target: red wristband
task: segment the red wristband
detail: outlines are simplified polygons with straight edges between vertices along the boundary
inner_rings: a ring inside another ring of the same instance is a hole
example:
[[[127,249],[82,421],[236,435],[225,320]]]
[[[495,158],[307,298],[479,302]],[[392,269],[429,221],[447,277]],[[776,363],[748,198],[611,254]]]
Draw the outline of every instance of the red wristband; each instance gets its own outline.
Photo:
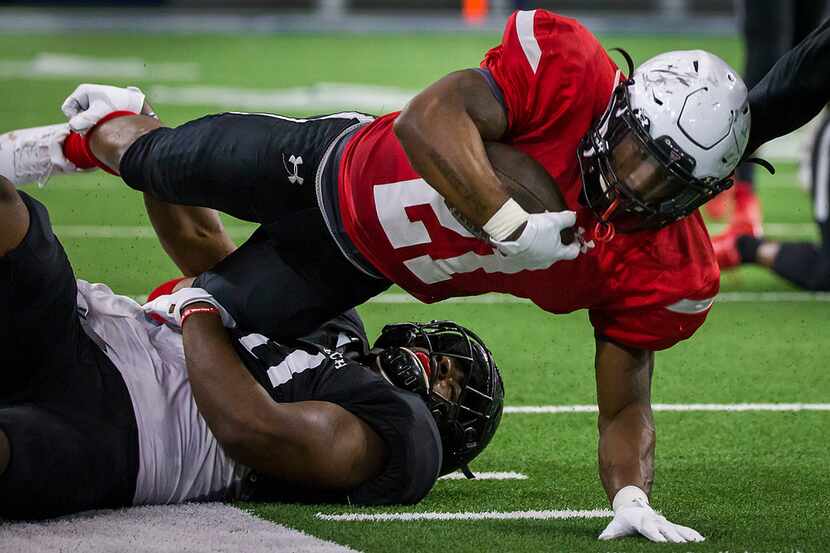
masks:
[[[94,156],[90,147],[91,136],[97,128],[107,122],[120,117],[133,116],[137,115],[136,113],[124,110],[111,112],[102,118],[83,136],[75,132],[71,132],[65,141],[63,147],[63,153],[67,159],[80,169],[89,169],[98,167],[111,174],[119,176],[118,172],[113,170],[104,164]]]
[[[221,315],[219,309],[211,306],[212,307],[193,307],[191,308],[185,307],[184,311],[181,317],[181,327],[183,328],[186,320],[193,314],[202,313],[210,313],[218,315]]]

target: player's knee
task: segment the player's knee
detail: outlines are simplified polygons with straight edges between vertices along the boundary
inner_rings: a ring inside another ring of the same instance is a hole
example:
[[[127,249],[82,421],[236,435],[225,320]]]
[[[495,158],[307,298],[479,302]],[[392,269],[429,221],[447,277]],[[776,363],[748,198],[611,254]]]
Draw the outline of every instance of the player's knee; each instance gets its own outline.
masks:
[[[8,439],[5,433],[0,429],[0,477],[4,474],[10,460],[10,447]]]

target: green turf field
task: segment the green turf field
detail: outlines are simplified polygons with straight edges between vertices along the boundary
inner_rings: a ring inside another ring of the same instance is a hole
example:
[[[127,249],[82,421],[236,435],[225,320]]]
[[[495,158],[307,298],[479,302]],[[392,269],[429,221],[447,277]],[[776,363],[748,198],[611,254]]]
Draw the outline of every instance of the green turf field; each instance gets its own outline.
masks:
[[[608,519],[397,522],[349,522],[320,520],[315,514],[398,512],[496,512],[605,509],[608,505],[596,475],[596,417],[589,413],[543,414],[506,414],[497,437],[472,468],[479,471],[513,471],[528,476],[524,480],[440,481],[428,498],[415,508],[361,510],[342,507],[249,506],[261,516],[362,551],[559,551],[566,552],[691,551],[816,552],[830,550],[829,448],[830,412],[656,412],[659,441],[653,503],[672,520],[695,528],[709,539],[701,545],[665,546],[634,538],[608,544],[595,541]],[[139,58],[149,65],[173,62],[197,64],[200,74],[195,84],[269,89],[329,82],[393,85],[416,90],[451,70],[477,65],[484,51],[499,39],[490,35],[326,36],[16,36],[0,35],[0,62],[26,60],[45,52],[105,58]],[[718,303],[697,336],[658,356],[653,395],[656,403],[827,403],[830,396],[828,337],[830,330],[830,303],[817,301],[748,301]],[[592,363],[593,335],[584,313],[553,317],[525,304],[458,304],[433,305],[373,303],[362,308],[371,335],[387,321],[452,318],[481,332],[504,371],[508,406],[594,404]],[[79,277],[109,284],[118,292],[138,297],[176,272],[150,234],[140,196],[103,172],[69,178],[54,178],[46,189],[30,191],[47,204]],[[0,131],[61,121],[60,102],[82,78],[51,76],[0,78]],[[763,176],[760,181],[766,220],[786,236],[813,237],[809,199],[796,185],[796,168],[784,165],[775,177]],[[651,38],[603,37],[605,45],[627,47],[638,61],[665,49],[708,48],[740,66],[741,52],[737,40],[692,37]],[[741,270],[723,278],[723,291],[739,293],[789,291],[787,284],[758,270]],[[176,124],[218,108],[210,105],[175,106],[156,103],[155,108],[166,122]],[[149,87],[166,81],[116,78],[108,83]],[[228,220],[235,237],[242,240],[250,227]]]

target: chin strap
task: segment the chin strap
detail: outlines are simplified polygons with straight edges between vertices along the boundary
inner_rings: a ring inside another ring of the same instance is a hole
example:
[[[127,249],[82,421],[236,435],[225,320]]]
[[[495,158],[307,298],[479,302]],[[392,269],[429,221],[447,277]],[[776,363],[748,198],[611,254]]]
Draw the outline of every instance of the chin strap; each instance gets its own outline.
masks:
[[[615,198],[602,215],[594,228],[594,240],[601,243],[606,243],[612,241],[616,234],[616,232],[614,225],[608,221],[619,206],[619,198]]]
[[[775,175],[776,173],[775,167],[768,161],[764,159],[756,157],[752,157],[744,160],[743,163],[750,163],[761,166],[767,170],[771,175]]]

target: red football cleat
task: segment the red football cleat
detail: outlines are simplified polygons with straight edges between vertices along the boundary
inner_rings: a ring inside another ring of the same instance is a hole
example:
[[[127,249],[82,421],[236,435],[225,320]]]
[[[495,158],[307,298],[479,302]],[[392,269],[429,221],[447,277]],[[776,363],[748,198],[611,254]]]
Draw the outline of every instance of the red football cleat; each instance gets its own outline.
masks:
[[[721,271],[733,269],[741,264],[741,257],[737,249],[737,238],[741,234],[726,232],[712,238],[712,245]]]
[[[756,237],[762,237],[762,216],[760,203],[758,198],[754,191],[748,183],[737,183],[734,188],[735,206],[733,215],[728,228],[724,234],[729,233],[737,235],[747,234]]]
[[[731,208],[734,198],[734,187],[722,192],[707,202],[704,206],[704,211],[708,218],[715,221],[721,221],[726,219]]]

